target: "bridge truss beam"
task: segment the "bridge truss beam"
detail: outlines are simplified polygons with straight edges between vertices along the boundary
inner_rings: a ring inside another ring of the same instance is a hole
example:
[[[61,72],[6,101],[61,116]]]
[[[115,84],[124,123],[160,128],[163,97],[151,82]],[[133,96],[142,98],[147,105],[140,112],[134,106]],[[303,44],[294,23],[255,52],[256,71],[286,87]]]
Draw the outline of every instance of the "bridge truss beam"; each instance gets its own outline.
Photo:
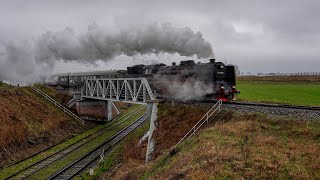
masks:
[[[95,99],[115,101],[119,101],[131,103],[142,104],[147,104],[147,101],[151,101],[157,99],[149,84],[146,78],[107,78],[105,79],[87,79],[84,84],[81,91],[81,97],[84,98]]]

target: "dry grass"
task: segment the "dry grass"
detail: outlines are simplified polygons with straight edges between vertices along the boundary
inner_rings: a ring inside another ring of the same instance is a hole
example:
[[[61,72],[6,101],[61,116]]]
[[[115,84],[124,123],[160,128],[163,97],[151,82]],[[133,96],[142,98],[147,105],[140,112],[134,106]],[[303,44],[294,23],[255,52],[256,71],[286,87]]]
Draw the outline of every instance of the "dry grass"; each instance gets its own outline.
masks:
[[[0,91],[0,124],[1,122],[0,131],[0,167],[9,165],[34,153],[39,150],[54,144],[75,133],[79,133],[83,128],[82,126],[59,110],[48,103],[40,97],[36,95],[29,89],[25,87],[12,87]]]
[[[161,150],[169,148],[178,142],[201,118],[207,112],[208,108],[186,105],[176,105],[172,108],[170,104],[162,104],[159,106],[158,121],[157,128],[154,134],[156,145],[155,155],[158,156],[163,151]]]
[[[238,114],[228,121],[218,122],[212,127],[204,130],[198,135],[182,144],[179,152],[175,156],[171,157],[166,154],[147,165],[134,160],[124,164],[118,171],[114,179],[244,179],[320,179],[320,158],[318,154],[320,151],[320,123],[301,119],[278,118],[267,118],[266,116],[258,114]]]
[[[114,102],[115,106],[119,109],[120,109],[124,111],[130,109],[133,105],[134,104],[119,102]]]
[[[36,84],[37,88],[38,88],[42,91],[44,92],[48,95],[53,98],[60,103],[65,105],[66,104],[73,98],[72,95],[71,95],[66,91],[59,91],[59,92],[52,87],[42,84]]]

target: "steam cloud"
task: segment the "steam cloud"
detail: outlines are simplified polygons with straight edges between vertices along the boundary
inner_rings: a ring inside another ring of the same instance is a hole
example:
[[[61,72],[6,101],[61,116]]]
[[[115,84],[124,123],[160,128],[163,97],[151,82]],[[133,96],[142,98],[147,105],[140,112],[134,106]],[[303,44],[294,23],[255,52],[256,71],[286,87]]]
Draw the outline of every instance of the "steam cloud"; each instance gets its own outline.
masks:
[[[167,95],[169,99],[170,98],[186,102],[192,100],[201,100],[205,95],[214,93],[214,87],[212,83],[206,83],[202,81],[200,81],[193,77],[190,77],[184,80],[182,80],[178,78],[169,77],[160,75],[156,75],[155,79],[156,79],[155,83],[156,83],[158,87],[162,87],[165,91],[164,95]]]
[[[120,28],[115,31],[111,31],[95,24],[89,26],[87,32],[82,34],[76,34],[74,30],[70,28],[61,31],[55,32],[50,31],[43,34],[36,40],[29,42],[6,44],[4,50],[0,55],[0,80],[6,80],[14,82],[31,82],[39,80],[39,75],[45,72],[50,72],[54,66],[55,62],[61,60],[66,61],[76,61],[84,63],[94,63],[99,60],[107,61],[117,56],[122,55],[133,56],[149,54],[169,53],[172,54],[177,53],[183,56],[191,56],[195,55],[199,58],[206,58],[214,55],[210,43],[205,40],[200,32],[195,33],[189,27],[178,28],[169,23],[154,23],[136,27],[124,28]]]

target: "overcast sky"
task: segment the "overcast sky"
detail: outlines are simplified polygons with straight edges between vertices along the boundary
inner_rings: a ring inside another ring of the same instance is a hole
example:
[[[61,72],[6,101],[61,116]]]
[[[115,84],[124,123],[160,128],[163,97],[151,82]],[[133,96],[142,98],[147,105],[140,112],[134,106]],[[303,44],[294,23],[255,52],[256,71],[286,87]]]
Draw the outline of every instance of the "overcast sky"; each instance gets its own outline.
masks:
[[[320,25],[319,21],[320,13],[320,0],[250,0],[208,0],[204,1],[198,0],[191,1],[183,0],[179,1],[171,0],[153,1],[149,0],[135,1],[131,0],[123,1],[65,0],[46,1],[42,0],[0,0],[0,43],[5,44],[9,42],[36,39],[47,31],[60,31],[68,27],[79,33],[86,32],[89,25],[94,23],[109,29],[115,28],[120,24],[136,25],[151,22],[169,22],[178,27],[189,27],[195,32],[200,31],[205,39],[211,43],[216,59],[239,65],[241,71],[248,72],[320,72]],[[130,57],[121,56],[107,63],[98,62],[95,66],[86,64],[57,62],[53,71],[57,72],[99,69],[121,68],[141,62],[149,63],[159,61],[165,62],[185,60],[190,58],[177,55],[162,54],[158,56],[151,55]]]

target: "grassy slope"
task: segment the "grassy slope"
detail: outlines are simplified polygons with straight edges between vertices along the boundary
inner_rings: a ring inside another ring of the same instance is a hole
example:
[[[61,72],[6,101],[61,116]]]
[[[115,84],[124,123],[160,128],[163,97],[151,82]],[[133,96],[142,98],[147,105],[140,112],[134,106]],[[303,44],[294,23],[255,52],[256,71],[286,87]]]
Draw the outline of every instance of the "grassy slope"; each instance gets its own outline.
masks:
[[[276,81],[243,80],[237,80],[237,86],[241,93],[238,97],[238,101],[262,102],[269,103],[273,103],[288,104],[299,105],[320,106],[320,84],[317,82],[298,82],[290,81],[286,82]]]
[[[196,136],[180,145],[178,153],[172,157],[166,154],[159,158],[154,162],[147,165],[142,163],[132,162],[123,165],[117,173],[114,179],[177,179],[181,178],[192,179],[253,179],[266,179],[270,178],[277,179],[320,179],[320,158],[317,153],[320,152],[320,122],[279,118],[269,119],[263,115],[251,114],[244,115],[238,115],[228,122],[218,122],[216,125],[201,132]]]
[[[33,164],[63,149],[85,137],[86,137],[104,127],[106,125],[98,125],[93,128],[89,129],[89,130],[75,136],[69,139],[68,139],[62,143],[55,146],[31,158],[25,160],[19,163],[13,165],[7,168],[2,169],[0,172],[0,179],[5,178]]]
[[[1,85],[0,98],[0,123],[2,124],[0,127],[0,166],[7,166],[16,161],[26,157],[48,146],[56,143],[72,135],[81,131],[84,128],[77,122],[34,93],[28,87],[10,87],[5,85]],[[28,142],[28,138],[37,143],[33,146],[32,143]]]
[[[65,104],[66,104],[73,98],[72,96],[67,94],[68,93],[59,93],[52,87],[46,86],[48,85],[40,84],[36,84],[36,87],[40,89],[42,91],[48,95],[53,98],[60,103],[64,105]]]

